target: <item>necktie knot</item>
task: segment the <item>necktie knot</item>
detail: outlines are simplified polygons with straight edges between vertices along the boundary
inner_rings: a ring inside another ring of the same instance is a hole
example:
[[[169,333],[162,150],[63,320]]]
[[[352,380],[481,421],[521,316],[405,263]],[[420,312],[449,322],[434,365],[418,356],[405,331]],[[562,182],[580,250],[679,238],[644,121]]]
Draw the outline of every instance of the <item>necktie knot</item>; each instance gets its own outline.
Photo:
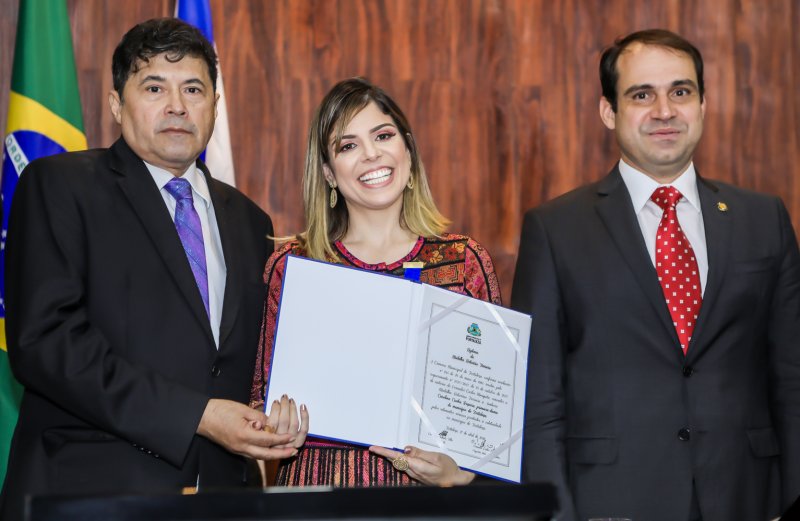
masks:
[[[192,188],[190,183],[186,179],[178,178],[172,178],[165,186],[165,190],[177,200],[175,201],[187,200],[192,201]]]
[[[683,196],[679,190],[672,186],[658,187],[649,198],[665,211],[669,208],[674,208],[677,203]]]

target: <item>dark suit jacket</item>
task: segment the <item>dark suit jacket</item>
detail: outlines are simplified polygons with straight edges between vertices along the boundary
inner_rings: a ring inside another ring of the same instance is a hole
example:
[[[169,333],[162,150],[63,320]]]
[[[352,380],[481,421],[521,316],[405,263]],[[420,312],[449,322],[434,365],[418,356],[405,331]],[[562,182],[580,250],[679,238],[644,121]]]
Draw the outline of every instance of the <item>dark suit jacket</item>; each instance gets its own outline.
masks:
[[[700,316],[686,358],[682,353],[626,187],[616,168],[606,178],[558,198],[525,214],[511,306],[533,315],[525,432],[526,479],[554,481],[560,488],[565,520],[618,515],[640,521],[682,521],[688,518],[693,481],[704,521],[765,520],[800,495],[800,260],[797,243],[787,212],[778,198],[753,193],[725,184],[698,180],[709,260],[708,277]]]
[[[112,147],[44,158],[31,163],[22,174],[12,203],[6,262],[8,351],[14,374],[26,388],[13,441],[0,511],[0,519],[20,519],[24,494],[171,491],[196,484],[198,473],[201,486],[242,485],[245,465],[243,459],[194,434],[207,402],[212,397],[248,402],[264,299],[263,266],[272,249],[270,217],[235,189],[210,177],[204,165],[199,165],[208,183],[218,224],[227,272],[220,332],[220,347],[217,351],[201,297],[169,212],[145,165],[121,138]]]

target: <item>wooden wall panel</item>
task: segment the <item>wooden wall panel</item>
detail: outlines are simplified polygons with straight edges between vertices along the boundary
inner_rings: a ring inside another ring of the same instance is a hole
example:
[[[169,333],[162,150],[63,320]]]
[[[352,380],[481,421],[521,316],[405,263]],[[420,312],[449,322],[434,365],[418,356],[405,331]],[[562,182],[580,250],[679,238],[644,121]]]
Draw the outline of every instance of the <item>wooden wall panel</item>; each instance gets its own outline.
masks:
[[[303,225],[300,185],[307,128],[314,107],[334,82],[353,75],[366,75],[393,95],[411,120],[439,207],[453,220],[452,230],[474,235],[494,255],[507,303],[512,279],[522,211],[604,174],[618,158],[613,135],[602,126],[596,109],[600,92],[596,66],[602,49],[617,36],[637,29],[660,26],[682,33],[700,48],[706,60],[707,105],[706,131],[697,156],[697,166],[704,175],[783,196],[798,227],[800,223],[800,34],[800,0],[668,0],[661,2],[611,0],[212,0],[216,36],[227,93],[238,186],[273,216],[279,235],[297,232]],[[106,146],[118,135],[105,100],[111,86],[110,57],[124,30],[141,20],[171,14],[175,0],[151,0],[135,3],[94,0],[68,0],[89,146]],[[17,6],[17,0],[0,0],[0,122],[5,120]]]
[[[0,132],[5,138],[6,123],[6,119],[10,86],[16,31],[16,24],[18,13],[18,0],[0,0]]]

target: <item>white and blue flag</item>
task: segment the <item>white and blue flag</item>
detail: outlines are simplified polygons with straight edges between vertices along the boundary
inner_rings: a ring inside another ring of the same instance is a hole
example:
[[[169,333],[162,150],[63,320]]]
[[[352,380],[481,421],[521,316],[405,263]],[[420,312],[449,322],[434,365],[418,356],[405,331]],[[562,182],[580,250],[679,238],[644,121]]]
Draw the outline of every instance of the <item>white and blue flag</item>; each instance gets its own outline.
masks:
[[[218,71],[216,90],[220,95],[217,107],[217,115],[215,127],[205,152],[201,157],[205,162],[213,177],[231,185],[235,187],[235,178],[225,94],[223,83],[221,67]],[[213,29],[211,12],[209,0],[177,0],[175,10],[176,17],[198,28],[216,49],[216,45],[213,36]]]

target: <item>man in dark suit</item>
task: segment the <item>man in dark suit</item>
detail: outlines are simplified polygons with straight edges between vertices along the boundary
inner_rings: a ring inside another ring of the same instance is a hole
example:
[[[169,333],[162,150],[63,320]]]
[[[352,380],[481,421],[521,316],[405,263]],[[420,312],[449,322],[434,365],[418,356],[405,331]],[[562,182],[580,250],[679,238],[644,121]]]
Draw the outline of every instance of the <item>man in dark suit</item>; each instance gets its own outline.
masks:
[[[702,57],[695,47],[679,36],[661,29],[634,33],[619,40],[603,54],[600,67],[603,92],[599,110],[603,123],[615,133],[623,158],[606,177],[529,211],[525,216],[511,306],[533,315],[525,439],[526,479],[552,481],[560,488],[563,511],[558,519],[573,520],[612,516],[644,521],[759,521],[774,517],[800,494],[800,260],[796,238],[782,201],[699,177],[691,159],[701,135],[705,109]]]
[[[296,452],[292,445],[303,433],[275,434],[266,429],[268,417],[247,407],[263,306],[263,266],[272,249],[270,218],[237,190],[212,178],[198,157],[211,137],[216,109],[216,55],[210,44],[193,27],[174,19],[144,21],[126,34],[113,55],[114,90],[109,96],[112,113],[122,129],[122,136],[112,147],[50,157],[32,162],[23,172],[13,202],[7,246],[7,328],[10,360],[15,375],[25,387],[0,508],[1,519],[21,519],[25,494],[146,492],[244,485],[246,456],[262,459],[286,458]]]

